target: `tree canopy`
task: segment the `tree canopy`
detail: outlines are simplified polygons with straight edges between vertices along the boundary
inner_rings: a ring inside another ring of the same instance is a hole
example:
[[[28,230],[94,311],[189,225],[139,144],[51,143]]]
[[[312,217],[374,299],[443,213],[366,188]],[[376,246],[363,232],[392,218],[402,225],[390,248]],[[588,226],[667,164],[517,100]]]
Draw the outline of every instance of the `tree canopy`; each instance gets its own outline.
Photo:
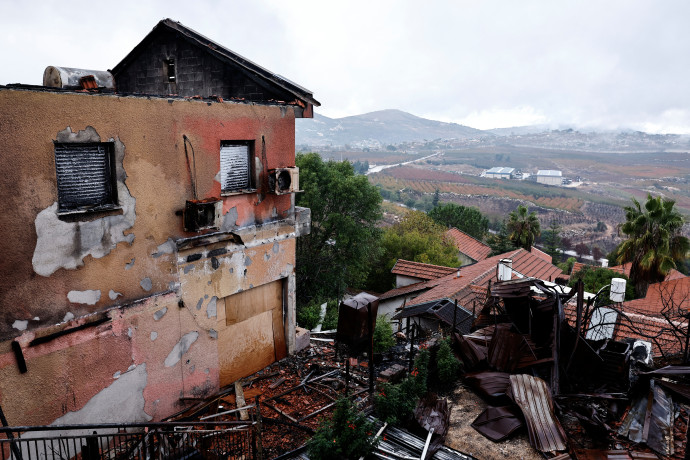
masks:
[[[453,203],[446,203],[434,207],[428,214],[437,223],[448,228],[454,227],[480,240],[484,237],[488,230],[489,222],[487,218],[475,207],[467,207]]]
[[[625,275],[603,267],[596,267],[585,265],[582,269],[571,275],[569,282],[569,286],[574,287],[579,279],[583,280],[584,287],[585,291],[592,293],[597,293],[599,289],[611,283],[611,279],[616,278],[622,278],[627,281],[628,279]],[[627,282],[626,287],[625,300],[630,300],[634,298],[634,288],[631,282]]]
[[[554,262],[559,260],[561,253],[561,226],[554,220],[552,220],[547,229],[543,233],[543,238],[544,250],[547,254],[551,255]]]
[[[507,224],[507,229],[509,233],[509,238],[515,246],[524,248],[529,251],[535,240],[541,233],[540,225],[535,212],[528,213],[528,208],[524,206],[519,205],[516,211],[511,211]]]
[[[667,273],[685,259],[690,246],[688,239],[681,233],[685,218],[674,208],[675,201],[652,196],[648,194],[644,207],[634,198],[632,206],[625,206],[626,221],[620,228],[621,232],[628,237],[614,251],[618,263],[624,263],[631,262],[630,278],[635,287],[636,293],[640,296],[644,296],[650,283],[663,281]]]
[[[296,195],[296,205],[311,208],[311,233],[297,238],[297,280],[300,304],[305,304],[314,299],[337,298],[347,286],[361,286],[365,281],[370,269],[371,259],[377,255],[380,232],[376,225],[381,218],[381,197],[377,188],[369,183],[366,176],[356,175],[350,162],[325,161],[316,153],[300,154],[296,158],[296,163],[300,170],[300,185],[304,192]]]
[[[382,253],[371,276],[371,282],[368,287],[375,290],[384,291],[392,288],[394,283],[394,277],[390,272],[396,261],[400,258],[411,261],[453,267],[458,267],[460,263],[457,257],[458,250],[453,243],[445,237],[446,228],[436,223],[425,213],[421,211],[410,211],[400,222],[385,230],[381,240]]]
[[[503,221],[500,226],[498,233],[490,235],[487,239],[487,243],[492,250],[491,254],[492,256],[505,253],[516,249],[509,237],[509,233],[507,229],[506,221]]]

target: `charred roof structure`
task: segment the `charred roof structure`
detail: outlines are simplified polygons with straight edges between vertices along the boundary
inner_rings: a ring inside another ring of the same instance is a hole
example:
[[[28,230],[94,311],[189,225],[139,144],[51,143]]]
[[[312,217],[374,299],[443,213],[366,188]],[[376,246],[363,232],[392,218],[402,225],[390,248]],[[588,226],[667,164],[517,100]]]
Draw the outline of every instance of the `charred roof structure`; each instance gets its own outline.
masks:
[[[259,102],[279,102],[297,105],[304,108],[306,117],[311,117],[313,107],[321,104],[313,98],[312,92],[230,50],[176,21],[164,19],[119,63],[111,71],[115,78],[118,91],[126,93],[153,94],[175,94],[181,96],[219,97],[225,99],[236,99]]]
[[[472,426],[486,437],[497,442],[507,438],[521,426],[526,426],[532,446],[548,458],[571,459],[616,458],[690,458],[690,452],[686,451],[688,416],[690,409],[690,372],[687,367],[673,366],[651,372],[653,347],[639,330],[614,340],[608,313],[622,314],[620,307],[602,302],[599,295],[590,296],[586,303],[582,283],[568,292],[563,288],[533,279],[498,281],[491,285],[490,292],[468,335],[455,334],[457,348],[469,371],[464,380],[492,405],[474,421]]]

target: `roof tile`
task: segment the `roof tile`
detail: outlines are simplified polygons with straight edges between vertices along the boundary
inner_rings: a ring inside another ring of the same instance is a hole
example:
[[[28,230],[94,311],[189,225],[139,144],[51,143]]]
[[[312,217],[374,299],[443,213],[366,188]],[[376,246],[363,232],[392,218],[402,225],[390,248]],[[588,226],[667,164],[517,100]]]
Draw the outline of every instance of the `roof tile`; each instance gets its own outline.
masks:
[[[454,298],[470,285],[474,285],[485,288],[490,280],[496,280],[496,266],[501,259],[512,258],[512,264],[514,277],[531,277],[550,281],[562,275],[562,271],[557,267],[523,249],[517,250],[494,256],[474,264],[462,267],[457,272],[439,279],[437,285],[413,299],[415,304],[446,298]]]
[[[491,248],[487,245],[471,236],[455,228],[452,228],[446,232],[446,235],[452,239],[459,251],[476,261],[480,261],[486,259],[491,252]]]
[[[644,298],[629,301],[622,304],[623,311],[630,312],[640,313],[653,316],[661,316],[663,311],[676,307],[686,310],[690,309],[690,277],[682,277],[649,285],[646,295]]]
[[[395,265],[391,271],[393,274],[407,276],[426,280],[437,279],[457,271],[457,269],[452,267],[447,267],[410,261],[402,259],[398,259]]]

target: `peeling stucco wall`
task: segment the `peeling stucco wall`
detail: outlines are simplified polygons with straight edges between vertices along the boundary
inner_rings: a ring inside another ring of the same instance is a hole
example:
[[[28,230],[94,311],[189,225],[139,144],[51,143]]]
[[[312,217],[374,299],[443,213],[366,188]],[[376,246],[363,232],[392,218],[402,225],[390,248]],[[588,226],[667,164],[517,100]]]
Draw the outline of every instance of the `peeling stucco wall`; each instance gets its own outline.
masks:
[[[21,341],[28,370],[26,374],[20,374],[8,342],[0,342],[0,403],[10,423],[14,425],[25,425],[70,423],[80,421],[97,423],[157,420],[181,409],[185,405],[179,398],[209,395],[218,391],[218,361],[214,339],[207,334],[200,334],[194,318],[184,309],[177,307],[178,297],[175,293],[169,293],[120,309],[110,310],[108,323],[77,330],[38,346],[28,345],[35,337],[32,332],[26,332]],[[72,326],[80,325],[79,319]]]
[[[183,135],[191,141],[195,154],[198,198],[220,197],[220,184],[214,179],[219,169],[219,147],[221,140],[254,140],[258,175],[272,168],[294,166],[294,119],[291,110],[282,115],[279,107],[229,103],[208,104],[198,101],[14,90],[0,87],[0,148],[24,153],[0,156],[0,165],[5,173],[0,183],[6,198],[0,205],[7,221],[2,245],[5,254],[0,281],[0,305],[11,306],[0,311],[0,401],[12,425],[47,424],[71,414],[87,415],[110,409],[103,400],[131,392],[134,401],[111,409],[128,418],[158,420],[185,407],[183,398],[210,395],[219,388],[218,344],[225,318],[224,297],[280,279],[286,287],[286,340],[290,349],[294,330],[295,281],[294,268],[296,228],[293,197],[252,193],[223,197],[223,216],[220,231],[239,234],[243,243],[212,243],[178,251],[178,241],[200,236],[183,230],[181,213],[186,200],[192,199],[191,172],[185,157]],[[118,199],[121,210],[58,217],[54,151],[54,141],[114,141]],[[9,342],[19,334],[28,372],[20,375]],[[66,333],[45,343],[30,346],[32,339],[59,331]],[[107,321],[71,332],[94,315]]]
[[[122,213],[85,221],[66,221],[58,215],[58,205],[57,201],[37,215],[35,222],[37,240],[32,260],[34,271],[41,276],[49,276],[60,268],[74,269],[83,265],[84,258],[89,255],[97,259],[106,256],[121,242],[133,243],[134,233],[125,233],[133,227],[136,217],[135,209],[136,199],[132,197],[125,183],[126,176],[123,165],[125,146],[120,140],[109,139],[114,142],[115,150],[118,202],[122,209]],[[56,135],[57,142],[101,142],[101,138],[93,127],[89,126],[84,130],[75,133],[68,127]]]

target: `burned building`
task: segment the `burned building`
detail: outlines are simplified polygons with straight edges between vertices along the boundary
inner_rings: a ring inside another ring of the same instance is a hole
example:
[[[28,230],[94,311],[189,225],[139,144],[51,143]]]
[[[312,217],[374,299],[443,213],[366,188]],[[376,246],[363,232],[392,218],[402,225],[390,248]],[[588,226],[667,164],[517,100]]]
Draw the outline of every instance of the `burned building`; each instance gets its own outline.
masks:
[[[0,159],[5,173],[0,183],[6,197],[2,206],[5,260],[1,280],[2,312],[0,316],[0,403],[10,424],[25,425],[78,422],[126,422],[158,420],[294,351],[295,329],[295,239],[310,229],[310,211],[294,205],[294,193],[299,190],[299,172],[295,165],[294,143],[295,119],[312,116],[316,101],[309,91],[257,65],[176,22],[165,19],[109,73],[51,67],[46,72],[46,86],[13,85],[0,87]]]

